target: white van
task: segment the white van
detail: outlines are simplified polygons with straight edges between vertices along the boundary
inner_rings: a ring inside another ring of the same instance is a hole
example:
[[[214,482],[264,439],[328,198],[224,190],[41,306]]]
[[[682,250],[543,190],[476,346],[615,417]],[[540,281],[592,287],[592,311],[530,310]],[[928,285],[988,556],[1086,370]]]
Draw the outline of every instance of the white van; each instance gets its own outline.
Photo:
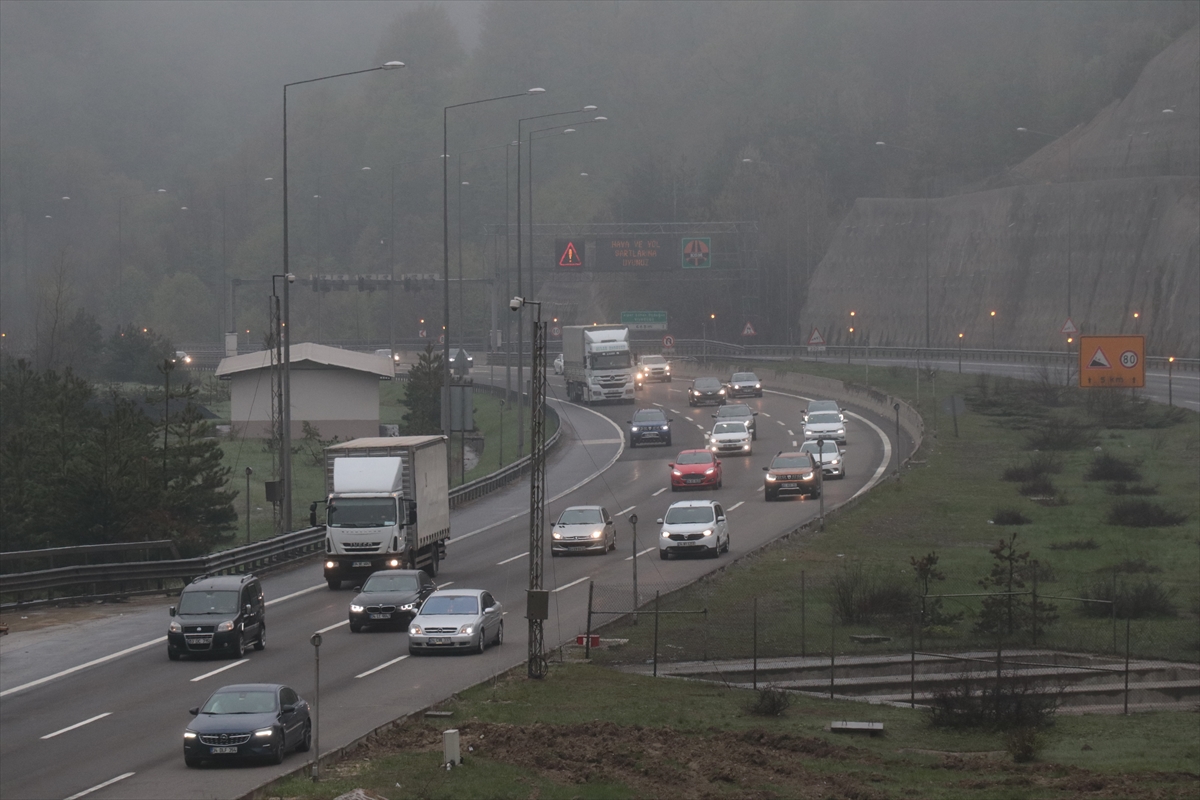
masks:
[[[725,512],[720,502],[709,500],[687,500],[673,503],[668,509],[665,517],[656,520],[662,527],[659,542],[660,559],[667,560],[671,554],[701,554],[715,559],[723,552],[729,552],[730,538]]]

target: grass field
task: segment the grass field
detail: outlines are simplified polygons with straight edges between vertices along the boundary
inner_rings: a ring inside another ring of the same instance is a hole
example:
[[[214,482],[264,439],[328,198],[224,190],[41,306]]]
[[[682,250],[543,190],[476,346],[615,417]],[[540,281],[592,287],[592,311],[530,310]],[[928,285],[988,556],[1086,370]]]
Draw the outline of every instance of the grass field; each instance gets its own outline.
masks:
[[[750,608],[758,599],[760,656],[817,652],[849,648],[850,632],[885,632],[907,650],[913,618],[883,611],[830,631],[832,588],[856,570],[875,586],[915,594],[912,559],[936,551],[945,580],[932,582],[931,593],[976,593],[993,560],[988,550],[1013,530],[1038,567],[1024,567],[1042,594],[1076,595],[1106,581],[1150,580],[1166,592],[1172,612],[1134,619],[1134,649],[1194,662],[1200,655],[1200,417],[1046,386],[943,373],[923,376],[919,396],[913,369],[871,369],[871,385],[912,402],[926,419],[926,440],[899,482],[890,481],[826,521],[767,548],[694,586],[663,597],[664,610],[710,609],[707,617],[666,616],[660,630],[660,658],[749,657]],[[653,625],[609,625],[603,635],[629,638],[628,645],[593,652],[593,664],[555,663],[544,681],[527,681],[522,668],[463,693],[442,706],[454,712],[451,721],[412,721],[329,769],[320,784],[294,778],[274,787],[268,796],[327,798],[361,786],[387,798],[529,797],[550,798],[697,797],[1146,798],[1193,797],[1200,774],[1200,733],[1194,712],[1058,718],[1042,733],[1034,762],[1015,764],[1006,734],[934,730],[922,711],[797,696],[780,718],[750,714],[755,692],[710,684],[633,675],[604,666],[645,661]],[[1136,484],[1156,491],[1142,497],[1185,516],[1179,525],[1128,527],[1109,523],[1108,512],[1125,496],[1111,494],[1112,481],[1084,479],[1099,455],[1112,454],[1141,472]],[[1080,604],[1057,600],[1058,620],[1040,628],[1041,645],[1103,653],[1111,645],[1112,619],[1083,616]],[[964,613],[963,619],[926,630],[927,646],[957,648],[978,643],[971,629],[979,610],[976,599],[947,600],[946,613]],[[1035,440],[1057,462],[1039,501],[1020,494],[1022,483],[1002,480],[1005,469],[1029,464]],[[834,719],[884,721],[885,737],[849,739],[823,730]],[[449,772],[441,767],[440,730],[460,729],[466,764]],[[863,380],[862,365],[802,365],[805,370],[849,381]],[[948,415],[934,412],[950,393],[967,400],[956,434]],[[1016,510],[1031,521],[1021,526],[995,525],[997,510]],[[1054,437],[1071,440],[1067,449],[1046,450]]]

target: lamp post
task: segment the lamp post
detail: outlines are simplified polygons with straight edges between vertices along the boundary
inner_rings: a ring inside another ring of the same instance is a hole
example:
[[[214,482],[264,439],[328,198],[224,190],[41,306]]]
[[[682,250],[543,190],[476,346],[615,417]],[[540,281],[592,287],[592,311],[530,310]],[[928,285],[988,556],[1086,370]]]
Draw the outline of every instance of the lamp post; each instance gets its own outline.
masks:
[[[1066,296],[1067,318],[1072,319],[1072,235],[1073,193],[1071,188],[1072,178],[1072,152],[1070,139],[1066,139],[1067,157],[1066,187],[1067,193],[1067,277]],[[1023,127],[1017,127],[1017,132],[1034,134],[1058,141],[1062,137],[1049,133]]]
[[[964,337],[964,333],[960,332],[958,335],[958,371],[960,375],[962,372],[962,346]]]
[[[929,243],[931,220],[930,187],[930,180],[927,176],[925,183],[926,187],[925,208],[926,212],[925,229],[925,281],[925,348],[931,347],[930,282],[930,252]],[[903,150],[923,156],[928,155],[923,151],[880,141],[876,141],[876,146]]]
[[[170,375],[176,364],[176,358],[165,358],[158,369],[164,376],[164,399],[163,422],[164,427],[162,469],[163,489],[168,489],[168,439],[169,427]]]
[[[702,353],[704,361],[707,364],[708,351],[707,326],[710,320],[712,321],[715,329],[715,313],[710,313],[706,319],[702,320],[702,344],[703,348]]]
[[[528,609],[529,634],[527,671],[530,678],[544,678],[547,666],[544,656],[543,623],[548,613],[548,596],[541,586],[544,560],[545,496],[545,456],[544,413],[546,382],[545,356],[546,348],[546,325],[541,319],[541,302],[515,296],[510,302],[510,309],[517,312],[526,305],[536,306],[531,367],[531,443],[530,466],[529,565]]]
[[[994,351],[996,348],[996,338],[995,325],[997,313],[994,309],[990,313],[992,332],[992,347]]]
[[[250,493],[250,479],[253,472],[252,467],[248,466],[245,468],[246,488],[246,544],[249,545],[251,541],[251,529],[250,514],[251,510]]]
[[[281,454],[283,523],[285,531],[290,531],[292,524],[291,451],[290,332],[287,325],[288,307],[288,296],[287,286],[295,280],[290,269],[288,197],[287,89],[295,86],[377,71],[403,68],[405,64],[399,61],[389,61],[380,66],[284,84],[283,91],[283,239],[282,245],[283,275],[287,277],[284,294],[282,406],[282,428]]]
[[[1173,407],[1173,364],[1175,360],[1174,355],[1167,358],[1168,366],[1168,403],[1169,407]]]
[[[449,393],[450,380],[449,359],[450,344],[449,307],[449,232],[448,209],[448,112],[452,109],[508,99],[545,93],[545,88],[535,87],[520,93],[493,97],[446,106],[443,110],[443,278],[443,365],[443,382],[441,394],[441,427],[443,435],[450,437]]]

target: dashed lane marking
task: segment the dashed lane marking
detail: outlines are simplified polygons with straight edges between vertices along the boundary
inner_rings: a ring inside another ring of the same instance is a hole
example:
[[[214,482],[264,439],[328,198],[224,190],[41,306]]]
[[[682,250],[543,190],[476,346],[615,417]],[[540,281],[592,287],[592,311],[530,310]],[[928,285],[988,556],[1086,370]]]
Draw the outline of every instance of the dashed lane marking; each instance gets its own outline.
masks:
[[[51,739],[62,734],[82,727],[96,721],[111,715],[112,712],[106,712],[66,727],[59,730],[40,737],[43,740]]]
[[[198,682],[243,664],[248,663],[249,659],[244,658],[230,664],[203,674],[191,679],[191,682]]]

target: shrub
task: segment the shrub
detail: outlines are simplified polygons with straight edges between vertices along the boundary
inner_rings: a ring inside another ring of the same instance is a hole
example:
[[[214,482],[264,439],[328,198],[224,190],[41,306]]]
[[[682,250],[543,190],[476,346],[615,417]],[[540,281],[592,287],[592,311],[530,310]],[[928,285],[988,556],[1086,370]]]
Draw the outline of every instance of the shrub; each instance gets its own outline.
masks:
[[[1084,475],[1084,479],[1090,481],[1110,481],[1135,482],[1141,479],[1140,473],[1135,465],[1107,453],[1100,453],[1093,460],[1092,464]]]
[[[1050,454],[1038,452],[1030,456],[1026,465],[1015,465],[1006,469],[1002,475],[1003,480],[1013,482],[1027,482],[1046,475],[1061,473],[1063,466],[1060,459]]]
[[[1095,436],[1095,431],[1091,426],[1074,420],[1050,419],[1040,423],[1030,436],[1028,442],[1030,449],[1042,451],[1065,451],[1079,449],[1091,443]]]
[[[866,623],[878,616],[896,616],[910,613],[914,604],[914,593],[896,578],[884,579],[867,571],[861,562],[853,562],[834,574],[832,582],[833,597],[832,603],[840,621],[847,624]]]
[[[772,685],[768,685],[758,689],[754,701],[750,703],[747,710],[754,715],[775,717],[782,716],[791,704],[792,700],[791,694],[785,689]]]
[[[1059,543],[1050,543],[1049,549],[1057,551],[1082,550],[1092,550],[1099,549],[1099,544],[1092,538],[1087,539],[1077,539]]]
[[[1161,573],[1163,568],[1150,563],[1144,559],[1127,559],[1113,566],[1110,571],[1126,574],[1153,573]]]
[[[1035,760],[1043,745],[1043,738],[1039,730],[1033,727],[1016,727],[1009,731],[1005,737],[1005,748],[1016,763],[1027,763]]]
[[[1135,619],[1177,616],[1178,610],[1173,600],[1175,591],[1163,586],[1161,582],[1147,576],[1140,581],[1132,583],[1119,582],[1114,586],[1112,579],[1100,579],[1082,592],[1081,596],[1085,599],[1115,602],[1115,614],[1119,618]],[[1107,603],[1082,603],[1082,612],[1086,616],[1103,618],[1111,616],[1114,611]]]
[[[1139,483],[1131,484],[1120,482],[1115,482],[1107,485],[1105,490],[1108,494],[1118,496],[1153,496],[1158,494],[1158,487]]]
[[[1033,521],[1022,514],[1019,510],[1011,509],[998,509],[993,516],[992,522],[997,525],[1022,525],[1029,524]]]
[[[1187,515],[1169,510],[1156,503],[1139,499],[1117,501],[1109,511],[1106,520],[1109,524],[1130,527],[1166,527],[1180,525],[1187,519]]]
[[[1045,727],[1051,725],[1058,706],[1061,689],[1040,685],[1031,676],[1006,673],[998,679],[993,675],[978,675],[963,672],[954,682],[933,691],[929,706],[930,723],[935,727],[958,730],[975,729],[1002,731]]]
[[[1023,484],[1019,489],[1020,494],[1027,497],[1055,497],[1057,494],[1057,490],[1052,481],[1047,477],[1043,475],[1038,477]]]

